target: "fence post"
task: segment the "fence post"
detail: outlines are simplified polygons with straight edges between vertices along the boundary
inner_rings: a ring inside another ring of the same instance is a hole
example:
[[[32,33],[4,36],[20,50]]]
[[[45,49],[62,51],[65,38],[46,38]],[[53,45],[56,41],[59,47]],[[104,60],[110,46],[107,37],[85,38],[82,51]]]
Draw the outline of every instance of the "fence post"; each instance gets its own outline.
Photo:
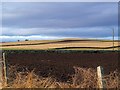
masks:
[[[0,59],[0,89],[2,89],[3,78],[2,78],[3,77],[3,72],[2,72],[3,70],[2,70],[2,57],[1,57],[1,59]],[[2,55],[1,55],[2,56]]]
[[[6,64],[5,53],[3,53],[3,68],[2,66],[3,74],[3,86],[7,86],[7,69]]]
[[[97,69],[98,82],[98,87],[101,88],[105,88],[105,84],[103,80],[103,68],[100,66],[98,66]]]

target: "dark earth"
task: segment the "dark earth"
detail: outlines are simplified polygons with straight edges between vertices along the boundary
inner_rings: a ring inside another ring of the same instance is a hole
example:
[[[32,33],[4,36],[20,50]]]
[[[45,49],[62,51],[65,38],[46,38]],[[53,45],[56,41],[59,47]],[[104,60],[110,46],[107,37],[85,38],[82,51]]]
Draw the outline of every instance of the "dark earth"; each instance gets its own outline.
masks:
[[[41,75],[45,77],[50,76],[56,77],[59,80],[65,81],[69,79],[74,72],[73,66],[76,66],[84,68],[92,68],[96,69],[99,65],[103,67],[104,69],[104,73],[107,74],[108,74],[113,71],[117,69],[118,69],[118,52],[114,52],[96,53],[79,53],[81,52],[73,53],[75,52],[69,53],[63,53],[51,52],[48,52],[44,53],[11,53],[6,55],[6,59],[8,63],[8,65],[19,65],[16,67],[20,67],[16,70],[21,71],[27,67],[29,71],[30,70],[34,70],[39,75]]]

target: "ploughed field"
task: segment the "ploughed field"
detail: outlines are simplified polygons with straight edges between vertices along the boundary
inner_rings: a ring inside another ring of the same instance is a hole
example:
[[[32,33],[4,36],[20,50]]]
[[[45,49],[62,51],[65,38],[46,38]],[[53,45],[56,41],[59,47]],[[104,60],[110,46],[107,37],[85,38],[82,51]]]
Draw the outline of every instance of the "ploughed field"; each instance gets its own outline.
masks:
[[[109,74],[110,72],[115,71],[118,67],[118,51],[99,51],[87,51],[89,52],[85,51],[61,51],[57,50],[59,51],[10,51],[6,53],[6,59],[8,63],[8,65],[16,65],[18,67],[17,70],[20,71],[26,70],[26,67],[29,70],[34,70],[37,75],[43,76],[45,77],[52,76],[58,79],[59,80],[63,81],[67,81],[74,73],[74,71],[73,67],[75,66],[83,68],[92,68],[96,69],[98,65],[103,66],[105,75],[106,74]]]

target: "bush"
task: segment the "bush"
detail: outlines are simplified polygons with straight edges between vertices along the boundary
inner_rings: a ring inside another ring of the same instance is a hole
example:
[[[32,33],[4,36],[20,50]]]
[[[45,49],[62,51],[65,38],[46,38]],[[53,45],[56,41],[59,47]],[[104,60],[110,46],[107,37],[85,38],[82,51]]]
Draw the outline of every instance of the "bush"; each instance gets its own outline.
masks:
[[[25,39],[25,41],[30,41],[27,39]]]

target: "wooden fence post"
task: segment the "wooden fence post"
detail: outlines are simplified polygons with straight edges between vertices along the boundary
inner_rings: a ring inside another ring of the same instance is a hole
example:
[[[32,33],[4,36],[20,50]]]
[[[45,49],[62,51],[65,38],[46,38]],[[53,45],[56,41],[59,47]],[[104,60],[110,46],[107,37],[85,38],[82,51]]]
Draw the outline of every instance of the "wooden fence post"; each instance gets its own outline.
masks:
[[[3,78],[2,77],[3,76],[3,72],[2,72],[2,57],[1,57],[1,59],[0,59],[0,89],[2,89]],[[2,56],[2,55],[1,55]]]
[[[105,84],[103,80],[103,68],[100,66],[98,66],[97,69],[98,82],[98,87],[101,88],[105,88]]]
[[[5,54],[4,52],[3,55],[3,64],[2,68],[3,72],[3,85],[4,87],[7,86],[7,70],[5,69],[7,69],[6,65]]]

